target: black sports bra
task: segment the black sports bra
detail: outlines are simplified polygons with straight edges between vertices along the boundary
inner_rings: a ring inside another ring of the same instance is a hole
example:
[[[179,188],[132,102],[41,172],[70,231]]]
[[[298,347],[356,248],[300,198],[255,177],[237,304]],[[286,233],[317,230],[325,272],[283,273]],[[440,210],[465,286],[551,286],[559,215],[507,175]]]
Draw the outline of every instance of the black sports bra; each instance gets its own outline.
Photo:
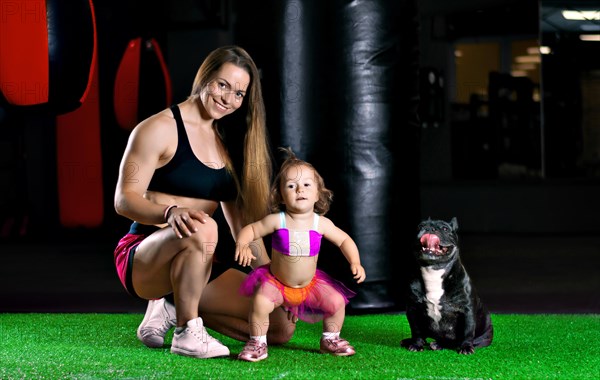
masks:
[[[172,105],[171,109],[176,120],[178,139],[177,149],[170,162],[160,168],[156,169],[147,190],[195,198],[222,201],[234,200],[238,194],[233,177],[226,168],[214,169],[207,166],[195,156],[190,145],[178,105]]]

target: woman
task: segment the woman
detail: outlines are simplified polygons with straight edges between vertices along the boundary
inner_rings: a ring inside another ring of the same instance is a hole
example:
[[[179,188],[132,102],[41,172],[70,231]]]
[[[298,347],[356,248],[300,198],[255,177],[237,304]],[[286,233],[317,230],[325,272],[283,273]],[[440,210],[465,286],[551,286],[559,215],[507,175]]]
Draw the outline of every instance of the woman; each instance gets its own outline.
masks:
[[[212,259],[218,238],[217,223],[210,217],[220,205],[233,237],[248,223],[258,220],[267,214],[271,165],[265,122],[265,113],[257,67],[246,51],[236,46],[228,46],[212,51],[199,68],[188,100],[156,114],[143,121],[132,131],[121,162],[115,194],[115,211],[133,221],[130,231],[120,241],[115,251],[115,263],[122,284],[132,295],[150,300],[144,319],[138,330],[138,336],[148,347],[161,347],[168,330],[176,324],[171,347],[171,353],[201,358],[229,356],[229,349],[206,333],[205,326],[239,340],[246,340],[249,334],[247,319],[251,300],[240,295],[238,289],[246,274],[237,270],[225,267]],[[217,121],[239,109],[244,99],[248,99],[241,168],[237,169],[232,158],[237,152],[229,151],[227,142],[217,128]],[[279,310],[271,317],[272,341],[283,343],[290,339],[295,327],[283,310]],[[267,254],[261,254],[255,265],[262,265],[269,261]],[[171,293],[174,305],[163,298]]]

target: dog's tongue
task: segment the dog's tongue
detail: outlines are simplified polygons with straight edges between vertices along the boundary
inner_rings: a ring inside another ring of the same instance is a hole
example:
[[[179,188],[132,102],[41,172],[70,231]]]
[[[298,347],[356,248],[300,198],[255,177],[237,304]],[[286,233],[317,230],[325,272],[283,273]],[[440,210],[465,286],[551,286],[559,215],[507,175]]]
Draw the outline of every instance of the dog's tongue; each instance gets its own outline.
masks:
[[[434,234],[425,234],[421,237],[420,241],[422,246],[427,248],[431,250],[436,250],[439,246],[440,240],[438,236]]]

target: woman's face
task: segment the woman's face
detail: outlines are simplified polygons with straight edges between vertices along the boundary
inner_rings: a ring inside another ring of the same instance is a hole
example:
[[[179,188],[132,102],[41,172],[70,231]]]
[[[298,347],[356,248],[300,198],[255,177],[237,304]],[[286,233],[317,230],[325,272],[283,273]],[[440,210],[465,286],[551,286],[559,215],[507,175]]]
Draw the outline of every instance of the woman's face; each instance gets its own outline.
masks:
[[[246,95],[246,91],[250,81],[250,76],[247,71],[231,63],[224,63],[221,67],[212,81],[208,84],[203,92],[201,97],[204,108],[210,117],[217,120],[227,115],[232,113],[242,105],[243,100]]]

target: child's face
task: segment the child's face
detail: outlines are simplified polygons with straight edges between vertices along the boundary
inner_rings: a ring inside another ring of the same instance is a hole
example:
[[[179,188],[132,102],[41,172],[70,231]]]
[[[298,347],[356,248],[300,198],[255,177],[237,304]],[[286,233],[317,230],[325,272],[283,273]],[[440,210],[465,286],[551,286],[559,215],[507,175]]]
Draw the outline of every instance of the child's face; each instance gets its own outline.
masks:
[[[304,165],[291,166],[286,170],[280,191],[282,196],[283,201],[288,211],[297,212],[309,212],[314,210],[314,206],[318,199],[318,185],[315,178],[314,170]]]

